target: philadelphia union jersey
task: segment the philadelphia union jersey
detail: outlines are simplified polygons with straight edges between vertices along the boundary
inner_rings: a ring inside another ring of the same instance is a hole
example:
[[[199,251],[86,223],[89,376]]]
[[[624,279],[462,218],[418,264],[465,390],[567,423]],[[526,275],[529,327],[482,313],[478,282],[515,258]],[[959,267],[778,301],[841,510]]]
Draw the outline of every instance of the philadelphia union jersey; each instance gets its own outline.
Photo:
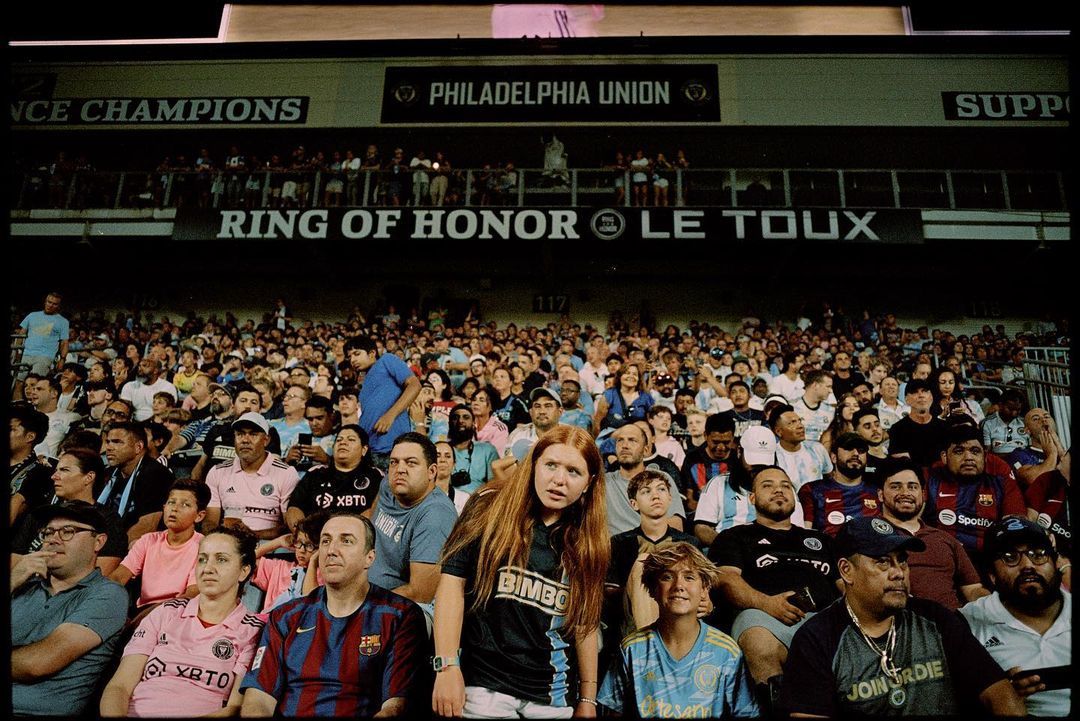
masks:
[[[278,699],[275,716],[339,716],[364,717],[374,715],[388,699],[398,697],[420,704],[425,695],[430,696],[430,645],[422,610],[410,600],[372,584],[362,605],[349,616],[340,618],[330,615],[326,605],[326,588],[321,586],[305,597],[288,602],[271,612],[250,670],[244,679],[240,689],[256,688]]]
[[[565,637],[565,618],[569,602],[569,585],[560,560],[565,523],[561,520],[549,528],[536,522],[526,568],[505,564],[498,568],[491,596],[479,611],[473,609],[479,543],[474,543],[448,558],[441,569],[443,573],[466,579],[465,613],[461,639],[461,669],[467,686],[478,686],[544,705],[563,707],[572,706],[576,700],[576,660],[573,645]]]
[[[851,716],[910,715],[929,717],[968,715],[971,709],[981,709],[977,695],[1005,677],[1004,672],[971,633],[963,620],[956,614],[933,602],[909,597],[906,608],[895,614],[896,638],[891,660],[900,673],[898,684],[883,672],[878,653],[872,650],[850,617],[841,598],[805,622],[794,636],[785,665],[780,704],[790,712],[835,717]],[[873,639],[881,647],[887,642],[884,637]]]
[[[761,715],[753,694],[752,683],[737,643],[728,635],[704,623],[699,623],[700,628],[696,643],[685,656],[677,660],[672,657],[654,625],[632,634],[622,641],[619,658],[607,673],[599,690],[598,701],[605,706],[631,718],[753,718]]]

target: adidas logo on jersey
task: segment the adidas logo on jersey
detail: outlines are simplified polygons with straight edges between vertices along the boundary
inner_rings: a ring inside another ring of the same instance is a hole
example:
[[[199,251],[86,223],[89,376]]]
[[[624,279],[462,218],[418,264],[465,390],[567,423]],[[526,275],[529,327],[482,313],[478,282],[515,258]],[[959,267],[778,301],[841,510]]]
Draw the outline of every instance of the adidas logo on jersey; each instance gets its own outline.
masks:
[[[225,491],[228,493],[235,493],[236,491],[234,487],[230,487]]]
[[[771,545],[771,543],[767,538],[763,538],[758,541],[759,546],[760,545]]]
[[[995,636],[991,636],[984,644],[985,648],[999,647],[1004,645],[1002,641]]]

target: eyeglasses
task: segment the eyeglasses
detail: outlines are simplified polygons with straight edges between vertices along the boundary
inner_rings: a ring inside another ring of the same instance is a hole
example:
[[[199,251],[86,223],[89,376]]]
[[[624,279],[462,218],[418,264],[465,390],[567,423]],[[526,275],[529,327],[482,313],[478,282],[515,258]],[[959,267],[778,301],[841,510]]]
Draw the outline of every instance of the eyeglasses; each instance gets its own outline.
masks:
[[[294,548],[297,550],[312,552],[318,548],[315,544],[302,542],[294,543]]]
[[[77,533],[84,532],[97,533],[94,529],[90,528],[76,527],[68,525],[57,528],[45,528],[40,531],[38,535],[41,541],[45,541],[55,534],[59,536],[60,540],[64,542],[68,542],[72,540]]]
[[[304,396],[300,394],[285,394],[283,399],[302,400],[306,400]]]
[[[1050,557],[1050,552],[1041,548],[1037,548],[1024,551],[1008,551],[1000,553],[997,557],[1007,566],[1012,567],[1019,565],[1022,556],[1027,556],[1030,561],[1035,565],[1040,565],[1047,562]]]
[[[130,418],[129,412],[122,410],[106,409],[102,415],[105,416],[110,416],[119,418],[124,419]]]

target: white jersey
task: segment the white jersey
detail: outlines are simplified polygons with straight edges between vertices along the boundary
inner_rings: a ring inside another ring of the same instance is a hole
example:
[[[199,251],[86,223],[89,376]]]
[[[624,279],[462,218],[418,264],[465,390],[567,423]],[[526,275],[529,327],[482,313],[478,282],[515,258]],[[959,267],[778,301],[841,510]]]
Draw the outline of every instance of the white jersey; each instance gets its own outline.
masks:
[[[793,403],[802,396],[804,389],[804,382],[801,378],[797,378],[793,381],[784,374],[780,374],[772,379],[769,386],[769,394],[783,395],[789,403]]]
[[[1003,669],[1018,667],[1024,670],[1071,665],[1071,635],[1072,604],[1070,592],[1062,590],[1063,603],[1060,613],[1050,628],[1041,635],[1015,618],[1002,604],[998,593],[980,598],[963,606],[960,611],[967,621],[972,633]],[[1028,713],[1034,717],[1068,716],[1071,703],[1071,690],[1066,688],[1036,693],[1024,698]]]
[[[494,4],[492,12],[492,38],[501,38],[542,37],[540,38],[593,37],[598,36],[597,22],[604,17],[603,5],[529,4]]]
[[[790,452],[778,445],[776,452],[776,462],[788,475],[797,492],[805,483],[823,478],[834,469],[828,453],[820,442],[805,440],[796,452]]]
[[[835,416],[835,409],[823,401],[815,408],[810,408],[802,397],[792,404],[795,411],[804,422],[806,440],[819,441],[823,433],[829,426]]]

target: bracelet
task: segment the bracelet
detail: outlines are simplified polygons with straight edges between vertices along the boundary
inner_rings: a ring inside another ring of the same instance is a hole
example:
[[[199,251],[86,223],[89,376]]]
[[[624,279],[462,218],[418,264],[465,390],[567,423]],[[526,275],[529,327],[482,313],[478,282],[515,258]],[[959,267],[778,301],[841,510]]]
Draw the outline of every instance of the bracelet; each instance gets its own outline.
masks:
[[[598,701],[595,699],[581,696],[577,699],[579,703],[587,703],[592,705],[598,708]]]
[[[1070,568],[1071,568],[1071,563],[1067,563],[1058,568],[1058,572],[1062,572]]]

